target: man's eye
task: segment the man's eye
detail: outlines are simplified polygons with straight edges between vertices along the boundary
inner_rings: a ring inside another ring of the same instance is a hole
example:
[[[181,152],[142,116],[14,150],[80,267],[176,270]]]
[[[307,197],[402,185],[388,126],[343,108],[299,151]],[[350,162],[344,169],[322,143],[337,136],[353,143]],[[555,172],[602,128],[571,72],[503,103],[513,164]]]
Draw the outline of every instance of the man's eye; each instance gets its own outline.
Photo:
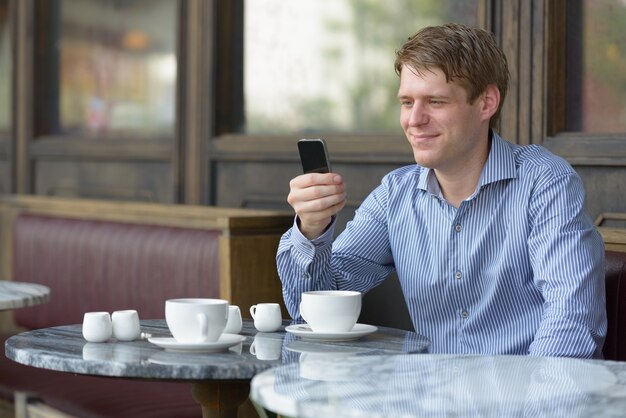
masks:
[[[401,101],[401,105],[404,107],[408,107],[412,106],[413,102],[411,101]]]
[[[430,99],[430,103],[433,105],[441,105],[445,104],[445,101],[441,100],[432,99],[431,101]]]

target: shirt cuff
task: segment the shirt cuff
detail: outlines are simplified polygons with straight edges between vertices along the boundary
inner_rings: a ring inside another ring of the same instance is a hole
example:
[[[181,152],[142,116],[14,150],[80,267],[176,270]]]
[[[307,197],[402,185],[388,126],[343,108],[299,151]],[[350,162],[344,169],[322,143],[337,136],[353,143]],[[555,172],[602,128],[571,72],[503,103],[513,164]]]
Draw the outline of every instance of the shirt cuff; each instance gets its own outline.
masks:
[[[324,232],[318,237],[312,240],[310,240],[302,234],[298,226],[297,215],[294,220],[291,237],[293,247],[297,250],[311,259],[315,256],[315,253],[331,245],[336,223],[336,216],[333,216],[331,222]]]

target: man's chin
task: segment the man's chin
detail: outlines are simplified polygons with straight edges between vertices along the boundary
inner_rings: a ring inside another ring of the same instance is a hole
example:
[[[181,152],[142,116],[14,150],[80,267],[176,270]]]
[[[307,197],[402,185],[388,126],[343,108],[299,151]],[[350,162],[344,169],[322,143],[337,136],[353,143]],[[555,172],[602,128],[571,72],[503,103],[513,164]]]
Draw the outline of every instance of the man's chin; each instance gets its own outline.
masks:
[[[432,169],[434,169],[436,165],[436,161],[432,158],[427,158],[427,156],[424,156],[422,152],[420,152],[419,155],[416,153],[414,153],[414,159],[416,163],[422,167]]]

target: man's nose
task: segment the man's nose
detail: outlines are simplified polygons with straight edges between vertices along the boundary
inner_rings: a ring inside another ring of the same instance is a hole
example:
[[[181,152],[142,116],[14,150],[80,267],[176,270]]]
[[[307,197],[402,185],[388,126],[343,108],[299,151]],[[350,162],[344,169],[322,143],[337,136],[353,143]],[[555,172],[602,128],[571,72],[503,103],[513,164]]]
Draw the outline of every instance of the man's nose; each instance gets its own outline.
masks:
[[[416,102],[412,107],[409,120],[409,126],[419,126],[424,124],[428,122],[428,116],[423,105]]]

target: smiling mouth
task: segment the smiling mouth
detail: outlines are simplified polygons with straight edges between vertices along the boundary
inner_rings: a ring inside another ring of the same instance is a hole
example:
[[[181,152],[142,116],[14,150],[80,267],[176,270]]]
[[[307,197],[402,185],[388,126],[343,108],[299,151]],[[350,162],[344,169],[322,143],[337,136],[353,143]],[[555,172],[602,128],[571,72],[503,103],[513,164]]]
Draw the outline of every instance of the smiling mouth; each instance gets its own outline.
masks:
[[[423,142],[431,140],[439,136],[438,134],[419,134],[417,135],[410,135],[411,139],[412,139],[417,142]]]

